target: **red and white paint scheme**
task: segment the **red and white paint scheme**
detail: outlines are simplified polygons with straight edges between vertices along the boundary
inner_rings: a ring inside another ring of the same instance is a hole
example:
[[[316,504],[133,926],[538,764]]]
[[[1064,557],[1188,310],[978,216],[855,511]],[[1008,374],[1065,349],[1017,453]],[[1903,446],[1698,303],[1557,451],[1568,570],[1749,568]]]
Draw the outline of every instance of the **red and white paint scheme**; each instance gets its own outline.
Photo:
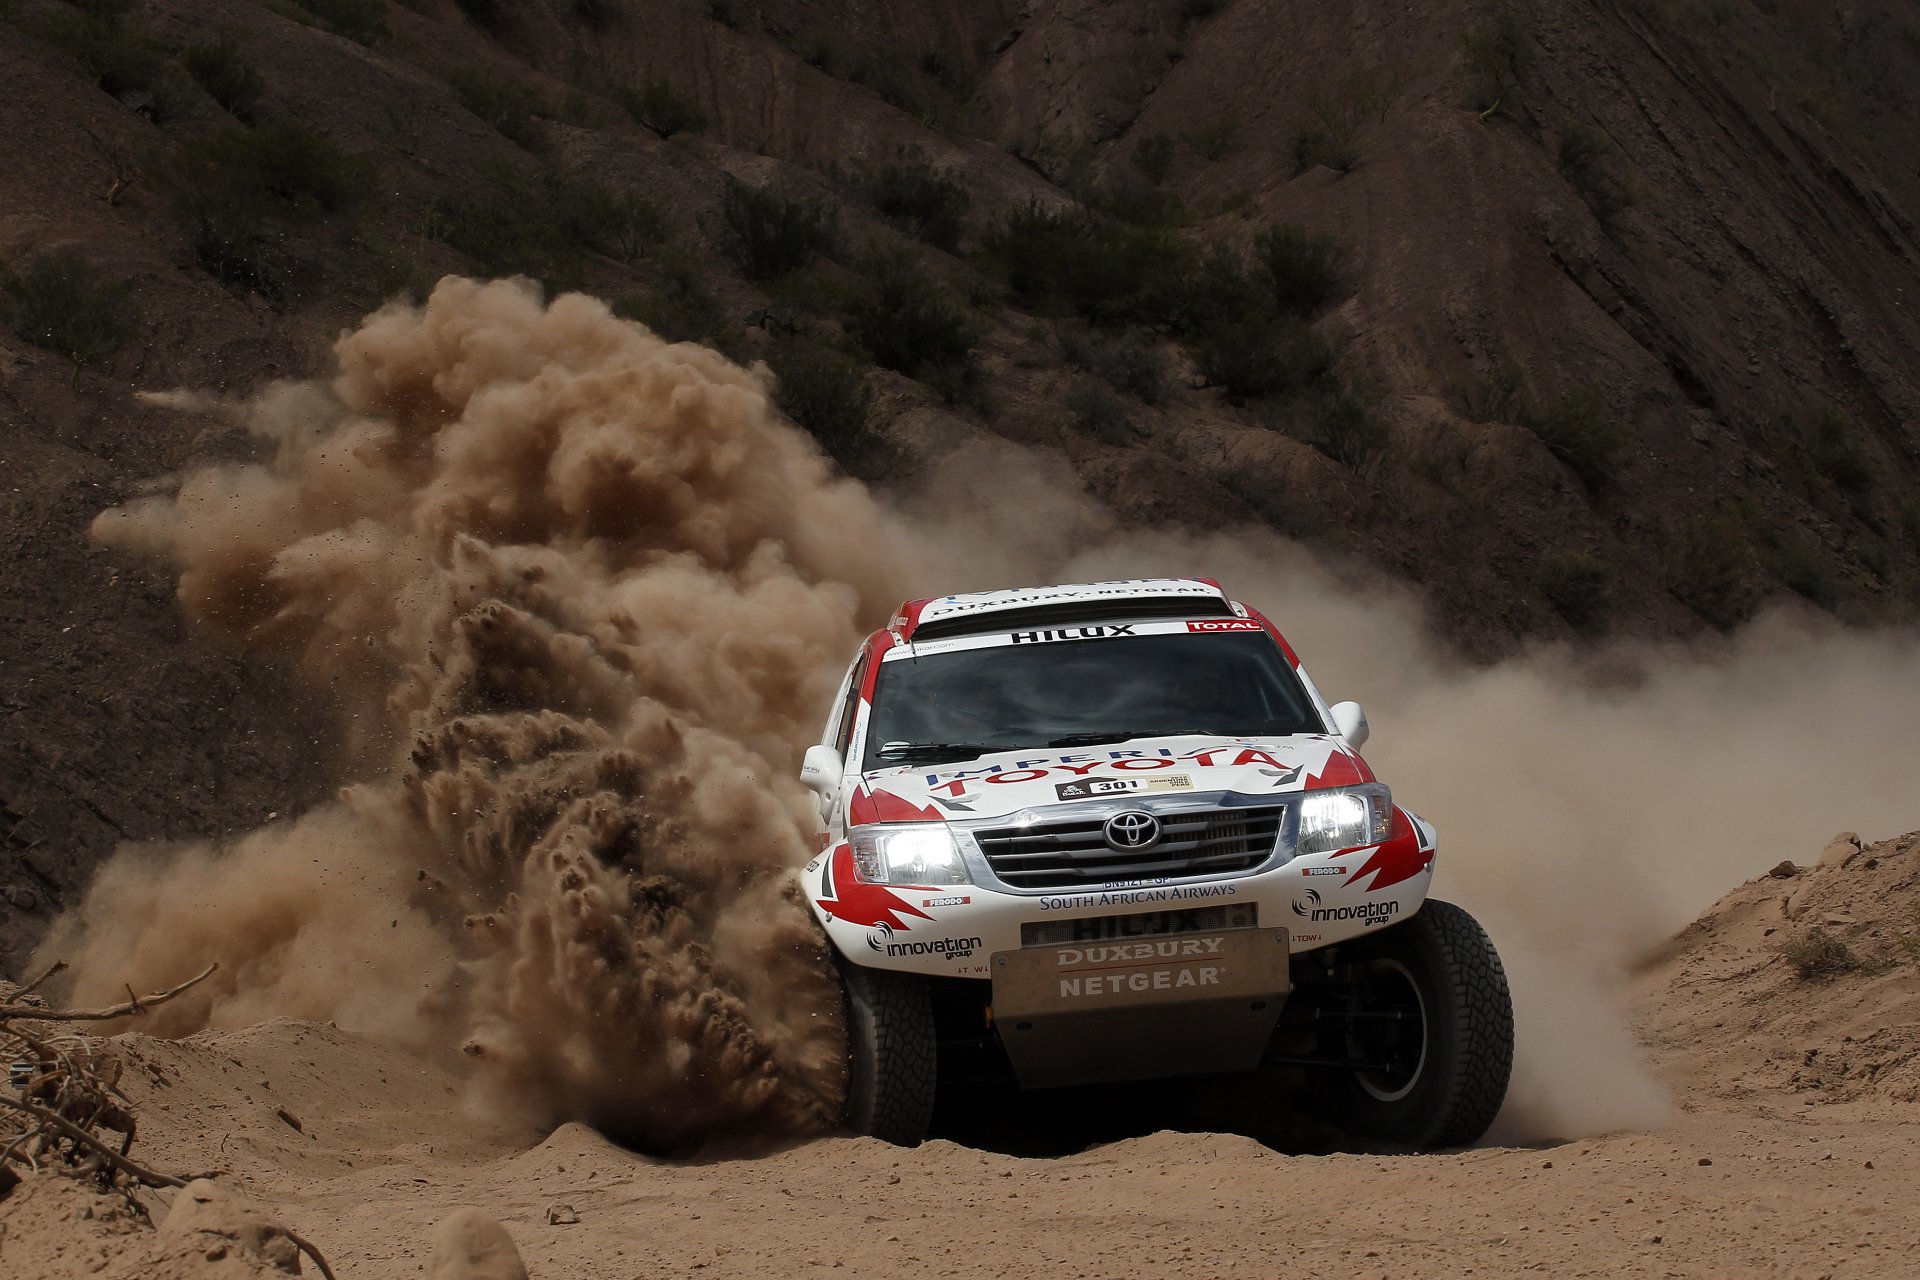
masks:
[[[1207,578],[1168,578],[997,591],[910,601],[859,652],[802,778],[819,795],[823,851],[804,872],[803,887],[834,946],[851,965],[954,978],[992,978],[994,957],[1064,933],[1047,926],[1217,906],[1242,907],[1247,923],[1287,933],[1292,955],[1332,946],[1413,917],[1427,897],[1435,852],[1434,828],[1394,802],[1359,753],[1368,725],[1356,703],[1327,704],[1276,627]]]

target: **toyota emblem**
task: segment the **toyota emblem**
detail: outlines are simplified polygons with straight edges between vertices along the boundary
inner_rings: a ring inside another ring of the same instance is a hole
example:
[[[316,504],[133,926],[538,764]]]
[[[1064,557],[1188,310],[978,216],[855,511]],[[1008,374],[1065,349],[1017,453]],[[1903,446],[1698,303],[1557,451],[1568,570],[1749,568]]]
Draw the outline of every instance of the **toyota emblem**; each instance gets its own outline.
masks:
[[[1136,851],[1148,849],[1157,843],[1161,836],[1161,821],[1152,814],[1137,810],[1129,810],[1117,814],[1107,820],[1104,829],[1105,839],[1110,848],[1119,851]]]

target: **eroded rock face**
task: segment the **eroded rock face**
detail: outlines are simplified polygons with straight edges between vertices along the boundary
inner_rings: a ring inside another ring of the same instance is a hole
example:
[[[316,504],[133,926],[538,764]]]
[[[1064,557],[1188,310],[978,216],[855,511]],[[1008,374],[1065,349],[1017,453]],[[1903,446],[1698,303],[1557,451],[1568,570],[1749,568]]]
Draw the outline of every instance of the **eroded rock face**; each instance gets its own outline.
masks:
[[[499,1222],[475,1208],[459,1208],[449,1215],[435,1228],[429,1280],[527,1280],[527,1272],[511,1236]]]
[[[272,1220],[263,1210],[237,1192],[205,1179],[198,1179],[182,1189],[158,1231],[158,1243],[176,1248],[184,1243],[211,1265],[232,1260],[240,1264],[263,1263],[266,1271],[300,1274],[299,1250],[285,1227]],[[235,1275],[252,1273],[233,1268]]]

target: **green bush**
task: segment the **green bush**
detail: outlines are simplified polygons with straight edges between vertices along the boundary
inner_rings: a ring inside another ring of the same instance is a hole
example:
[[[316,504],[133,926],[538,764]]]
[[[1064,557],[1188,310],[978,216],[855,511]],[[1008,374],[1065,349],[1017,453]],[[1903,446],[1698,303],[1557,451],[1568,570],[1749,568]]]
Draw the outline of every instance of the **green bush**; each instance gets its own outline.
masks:
[[[935,387],[949,403],[964,400],[978,380],[971,352],[979,337],[974,324],[962,308],[950,300],[945,290],[908,255],[882,253],[862,263],[862,288],[845,317],[848,332],[872,355],[874,362]]]
[[[872,447],[868,424],[872,398],[863,367],[832,347],[796,334],[774,343],[766,354],[766,362],[778,380],[776,402],[785,414],[814,437],[829,455],[851,470],[858,463],[861,452]]]
[[[99,88],[116,97],[130,98],[145,93],[144,109],[156,123],[166,123],[184,116],[191,109],[192,89],[178,68],[170,63],[139,23],[132,4],[109,0],[96,0],[73,8],[62,5],[42,12],[32,28],[45,43],[74,60]]]
[[[1398,67],[1364,67],[1350,70],[1329,88],[1316,87],[1307,93],[1304,103],[1312,122],[1297,132],[1293,146],[1296,172],[1319,164],[1341,172],[1350,172],[1362,158],[1360,139],[1366,127],[1383,122],[1400,93],[1406,77]]]
[[[1472,422],[1518,424],[1529,413],[1524,372],[1519,364],[1509,361],[1497,368],[1456,387],[1455,394],[1466,417]]]
[[[149,176],[167,198],[194,259],[215,277],[249,287],[271,298],[285,296],[299,267],[290,250],[290,231],[323,215],[350,210],[366,199],[374,188],[375,172],[371,158],[348,153],[316,130],[289,119],[254,129],[229,124],[192,135],[148,168]]]
[[[661,207],[631,189],[614,190],[589,175],[550,170],[544,176],[540,194],[544,197],[545,213],[561,237],[629,265],[649,253],[666,238],[667,218]]]
[[[1164,134],[1155,134],[1143,138],[1135,143],[1130,156],[1132,166],[1149,183],[1158,186],[1165,182],[1175,158],[1175,145],[1173,139]]]
[[[381,0],[300,0],[301,7],[314,16],[326,31],[369,47],[390,34],[386,22],[385,7]]]
[[[618,91],[619,101],[635,121],[664,139],[683,133],[699,132],[707,126],[708,120],[696,103],[676,92],[669,81],[662,78],[654,78],[646,81],[640,88],[624,87]]]
[[[1560,128],[1556,144],[1556,160],[1560,173],[1579,195],[1603,227],[1611,228],[1619,214],[1637,202],[1632,186],[1614,172],[1610,162],[1611,144],[1604,133],[1584,125],[1569,121]]]
[[[1877,471],[1870,454],[1859,444],[1857,430],[1850,415],[1830,405],[1808,406],[1784,418],[1788,430],[1798,436],[1816,473],[1848,494],[1863,494],[1872,488],[1877,478]]]
[[[729,178],[722,194],[721,211],[725,230],[724,247],[746,277],[757,282],[769,281],[809,265],[817,255],[830,251],[837,237],[837,219],[833,211],[822,203],[791,197],[769,188],[753,188]]]
[[[928,128],[951,129],[967,122],[967,103],[973,91],[972,79],[961,63],[936,49],[916,57],[898,50],[881,50],[855,62],[844,71],[848,79],[871,88],[882,100],[909,115]],[[830,46],[822,46],[816,65],[829,74],[842,74],[833,67],[845,63],[845,57]]]
[[[1722,513],[1691,523],[1684,531],[1669,568],[1670,588],[1675,596],[1704,619],[1723,629],[1738,623],[1742,612],[1742,575],[1750,555],[1739,524]]]
[[[1780,944],[1780,954],[1800,979],[1808,980],[1857,971],[1865,967],[1862,960],[1844,942],[1816,926],[1803,934],[1791,936]]]
[[[58,353],[73,363],[75,370],[104,361],[137,335],[141,316],[128,282],[108,282],[92,264],[70,248],[42,253],[20,265],[0,270],[0,298],[8,324],[23,341]]]
[[[1182,137],[1193,151],[1209,162],[1216,162],[1225,159],[1239,150],[1241,143],[1239,121],[1231,118],[1223,118],[1186,132]]]
[[[584,25],[596,31],[605,31],[623,22],[627,15],[623,0],[571,0],[570,7],[573,16]]]
[[[1079,208],[1047,208],[1033,201],[1007,215],[983,235],[982,247],[1003,269],[1012,295],[1023,305],[1049,314],[1075,314],[1100,325],[1154,320],[1162,309],[1154,300],[1171,293],[1194,255],[1190,246],[1169,230],[1117,222]]]
[[[1110,340],[1093,331],[1064,324],[1056,327],[1055,337],[1064,359],[1099,378],[1115,390],[1131,395],[1150,405],[1162,404],[1168,394],[1171,377],[1167,359],[1160,345],[1143,334],[1130,331]]]
[[[863,175],[858,184],[862,195],[873,208],[898,229],[950,253],[957,251],[971,201],[964,185],[934,167],[922,149],[914,146],[901,148],[895,159]]]
[[[548,110],[544,97],[531,87],[475,68],[461,67],[449,75],[448,83],[460,105],[505,137],[531,152],[543,154],[549,144],[544,126],[538,118]]]
[[[1255,240],[1255,257],[1272,289],[1274,305],[1284,314],[1306,317],[1320,312],[1336,298],[1342,286],[1346,250],[1333,239],[1290,224],[1278,224],[1263,231]]]
[[[1386,426],[1351,388],[1336,385],[1322,392],[1313,406],[1314,430],[1312,443],[1324,453],[1355,471],[1360,471],[1391,442]]]
[[[1468,77],[1465,104],[1485,118],[1507,106],[1517,90],[1524,86],[1531,68],[1532,40],[1527,21],[1517,7],[1503,6],[1489,13],[1462,35],[1462,49]]]
[[[623,317],[640,322],[669,342],[700,342],[733,355],[741,349],[740,334],[702,278],[697,264],[689,258],[674,256],[663,262],[660,277],[654,287],[624,295],[615,301],[612,308]]]
[[[1538,566],[1537,579],[1542,594],[1553,608],[1576,630],[1587,631],[1593,628],[1601,618],[1606,603],[1610,572],[1603,562],[1582,552],[1572,551],[1556,551],[1543,554]]]
[[[1308,389],[1330,372],[1333,356],[1330,346],[1308,325],[1298,320],[1258,315],[1216,323],[1186,339],[1185,345],[1205,385],[1221,386],[1229,401],[1236,404]]]
[[[1614,468],[1631,439],[1628,429],[1613,414],[1602,397],[1591,388],[1582,387],[1571,390],[1549,405],[1531,410],[1521,423],[1533,432],[1553,455],[1574,471],[1589,488],[1598,488],[1611,481]]]
[[[1065,404],[1074,414],[1079,429],[1108,444],[1117,445],[1128,443],[1132,436],[1134,428],[1124,406],[1103,383],[1091,378],[1081,378],[1070,387],[1065,398]]]
[[[241,121],[250,121],[265,90],[264,78],[244,59],[237,41],[230,35],[222,35],[213,42],[188,45],[182,56],[182,62],[189,75],[225,110]]]

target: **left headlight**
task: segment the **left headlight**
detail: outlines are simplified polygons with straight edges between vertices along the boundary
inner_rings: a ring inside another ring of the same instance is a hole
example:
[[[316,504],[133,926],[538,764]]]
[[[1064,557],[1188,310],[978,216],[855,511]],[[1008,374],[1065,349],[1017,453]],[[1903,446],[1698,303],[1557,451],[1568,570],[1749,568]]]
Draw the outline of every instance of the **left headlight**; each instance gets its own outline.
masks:
[[[1375,783],[1309,792],[1302,799],[1297,854],[1324,853],[1381,842],[1389,837],[1392,825],[1392,805],[1389,787]]]
[[[909,824],[870,824],[853,829],[850,838],[857,878],[870,883],[939,885],[968,883],[968,873],[951,833],[945,823],[930,822]]]

